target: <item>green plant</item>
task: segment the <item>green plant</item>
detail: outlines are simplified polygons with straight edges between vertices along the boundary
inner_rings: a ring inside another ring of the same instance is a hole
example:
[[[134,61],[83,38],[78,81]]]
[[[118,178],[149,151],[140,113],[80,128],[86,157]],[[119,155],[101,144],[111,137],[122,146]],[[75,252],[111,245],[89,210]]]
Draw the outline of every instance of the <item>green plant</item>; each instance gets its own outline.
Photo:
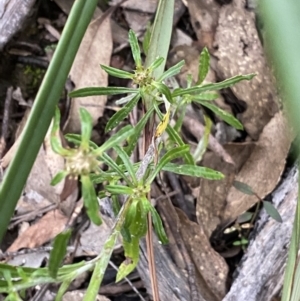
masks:
[[[161,170],[192,176],[204,177],[208,179],[217,180],[223,177],[220,172],[196,165],[187,145],[181,140],[180,133],[182,117],[185,113],[185,108],[188,103],[194,101],[210,109],[225,121],[238,129],[242,129],[241,123],[231,115],[215,106],[211,101],[217,97],[212,91],[228,87],[242,80],[250,80],[254,75],[237,76],[219,83],[202,84],[208,71],[209,61],[208,51],[204,48],[199,61],[199,80],[194,86],[189,82],[186,88],[171,89],[165,85],[164,80],[179,73],[184,63],[183,61],[170,68],[157,78],[153,76],[154,71],[163,63],[163,58],[156,58],[147,68],[142,65],[141,56],[138,41],[133,31],[129,31],[129,39],[133,56],[137,69],[132,73],[101,65],[102,69],[112,76],[131,79],[138,88],[108,87],[97,87],[81,89],[70,93],[72,97],[96,95],[112,95],[128,93],[124,107],[112,116],[106,126],[106,131],[110,131],[121,123],[129,114],[141,99],[145,105],[145,99],[151,100],[147,111],[135,127],[125,126],[99,147],[90,141],[92,126],[91,117],[85,109],[80,109],[81,128],[81,135],[70,134],[66,135],[66,139],[74,144],[75,148],[67,149],[62,147],[59,138],[59,112],[57,108],[52,128],[51,141],[53,150],[66,158],[66,168],[54,177],[52,184],[56,184],[66,176],[80,178],[84,202],[88,216],[97,225],[101,224],[97,194],[94,188],[94,183],[103,183],[104,189],[98,195],[115,198],[121,195],[125,197],[125,201],[116,219],[115,225],[100,254],[90,261],[59,268],[64,256],[68,239],[71,235],[68,231],[61,234],[56,238],[54,244],[55,248],[51,254],[48,268],[39,269],[15,268],[5,265],[0,265],[0,270],[5,271],[11,281],[3,280],[0,284],[0,292],[15,294],[16,290],[24,289],[37,284],[53,282],[62,282],[56,300],[60,300],[71,281],[84,271],[94,269],[87,293],[84,300],[94,300],[103,277],[118,236],[122,236],[126,259],[120,267],[117,276],[117,281],[121,280],[137,266],[139,255],[139,240],[147,233],[147,214],[151,213],[154,227],[161,243],[167,243],[167,238],[158,214],[147,198],[152,182]],[[152,136],[152,142],[141,162],[132,163],[130,157],[153,111],[161,120]],[[174,127],[170,126],[169,119],[178,115],[181,116]],[[114,161],[105,151],[113,149],[118,158]],[[162,134],[167,131],[169,143],[162,143]],[[109,167],[108,171],[102,171],[99,166],[102,162]],[[128,146],[123,148],[119,146],[122,141],[127,141]],[[183,158],[184,162],[171,163],[176,158]],[[160,110],[160,105],[165,105],[165,115]],[[160,156],[163,151],[164,155]]]

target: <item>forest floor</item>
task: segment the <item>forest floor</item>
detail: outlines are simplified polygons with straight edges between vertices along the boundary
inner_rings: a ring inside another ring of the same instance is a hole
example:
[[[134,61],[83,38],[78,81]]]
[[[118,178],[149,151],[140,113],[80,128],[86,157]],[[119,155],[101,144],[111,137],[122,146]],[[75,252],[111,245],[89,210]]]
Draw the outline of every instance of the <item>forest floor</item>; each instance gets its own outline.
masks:
[[[292,140],[277,91],[274,78],[266,60],[263,44],[263,28],[257,28],[257,16],[251,2],[239,1],[176,0],[173,33],[167,64],[167,68],[184,59],[185,65],[176,80],[179,86],[186,87],[188,73],[196,83],[200,53],[205,46],[211,55],[210,68],[206,82],[218,82],[237,75],[255,73],[255,77],[250,81],[241,82],[231,88],[221,90],[215,104],[240,120],[244,127],[242,131],[234,129],[212,113],[208,114],[213,123],[206,152],[197,164],[221,171],[226,179],[218,181],[179,176],[165,172],[154,184],[151,191],[151,198],[156,200],[157,208],[164,222],[171,242],[166,248],[155,241],[155,250],[158,262],[163,261],[173,274],[164,275],[166,266],[157,264],[157,274],[175,278],[181,291],[177,300],[190,300],[189,278],[194,278],[195,288],[205,301],[223,301],[235,277],[234,272],[245,252],[258,214],[263,207],[268,210],[268,203],[273,201],[271,195],[281,180],[285,170],[294,163],[290,151]],[[82,213],[82,201],[78,184],[75,180],[53,187],[49,184],[56,172],[64,168],[64,160],[51,151],[48,134],[40,151],[18,204],[1,248],[3,261],[15,265],[37,267],[46,266],[52,241],[72,219],[74,235],[68,249],[67,264],[95,257],[100,251],[113,223],[107,216],[100,227],[91,224]],[[132,83],[126,79],[118,79],[108,76],[100,67],[100,63],[128,71],[135,69],[128,41],[128,30],[133,28],[142,43],[146,28],[153,22],[157,1],[130,0],[113,9],[89,27],[78,53],[59,103],[62,117],[61,125],[63,133],[80,133],[78,109],[80,105],[91,111],[94,125],[92,139],[97,145],[102,143],[110,136],[104,130],[107,121],[120,107],[115,103],[117,98],[100,96],[71,100],[67,94],[74,89],[90,86],[116,86],[131,87]],[[72,6],[72,0],[43,0],[35,3],[28,13],[18,32],[6,42],[0,57],[1,136],[0,151],[3,171],[7,168],[14,152],[16,140],[23,128]],[[117,244],[112,259],[99,292],[99,300],[131,300],[150,299],[151,292],[147,267],[144,263],[125,280],[115,284],[116,268],[123,260],[122,246]],[[205,131],[204,117],[201,108],[191,105],[183,122],[182,135],[194,152]],[[33,288],[27,292],[27,300],[53,300],[58,285],[49,285],[44,288]],[[79,300],[77,294],[86,289],[90,273],[72,283],[69,300]],[[95,20],[119,2],[115,0],[108,5],[101,0],[95,14]],[[142,113],[136,110],[125,123],[136,124]],[[276,218],[276,213],[269,208],[269,214]],[[193,274],[187,267],[187,263],[193,266]],[[166,290],[175,291],[171,284]],[[133,285],[139,293],[133,290]]]

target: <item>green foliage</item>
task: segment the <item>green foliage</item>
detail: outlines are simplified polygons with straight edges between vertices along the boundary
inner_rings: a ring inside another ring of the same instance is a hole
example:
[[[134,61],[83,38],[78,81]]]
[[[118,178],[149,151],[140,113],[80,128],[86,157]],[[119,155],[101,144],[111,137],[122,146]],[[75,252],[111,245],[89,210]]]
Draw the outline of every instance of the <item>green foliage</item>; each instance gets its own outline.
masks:
[[[126,260],[121,264],[117,277],[118,282],[133,271],[139,261],[139,242],[147,233],[147,215],[151,213],[154,229],[160,242],[164,244],[168,242],[161,218],[148,199],[151,185],[159,173],[163,170],[183,175],[202,177],[212,180],[218,180],[224,177],[220,172],[204,167],[196,165],[188,146],[183,141],[180,134],[181,125],[187,104],[194,101],[208,108],[226,122],[238,129],[242,129],[242,124],[234,117],[216,106],[211,102],[219,96],[212,92],[232,85],[242,80],[250,80],[255,75],[237,76],[219,83],[203,84],[209,69],[210,56],[206,48],[202,51],[199,61],[198,82],[193,86],[190,78],[186,88],[171,89],[163,81],[179,73],[184,64],[183,60],[163,73],[167,50],[169,44],[162,46],[162,37],[170,38],[171,27],[160,34],[158,26],[171,25],[169,14],[164,20],[163,16],[172,1],[160,1],[158,13],[151,33],[144,39],[144,51],[148,53],[145,65],[143,65],[138,39],[133,31],[129,30],[129,41],[136,68],[132,73],[107,66],[101,65],[102,69],[110,75],[116,77],[130,79],[136,84],[138,88],[110,87],[87,87],[70,93],[70,97],[85,97],[93,95],[108,95],[129,94],[125,105],[111,117],[106,126],[106,133],[116,128],[125,120],[141,100],[145,113],[134,128],[129,125],[122,127],[103,144],[99,146],[91,142],[92,122],[91,116],[85,108],[80,108],[81,135],[73,134],[66,135],[66,139],[77,146],[73,148],[63,148],[60,138],[60,112],[56,109],[51,132],[51,144],[54,151],[66,159],[65,170],[61,171],[52,179],[53,186],[68,176],[80,180],[85,209],[91,221],[98,226],[102,223],[97,195],[107,196],[114,200],[114,209],[118,208],[117,196],[125,196],[125,202],[119,211],[112,231],[99,255],[90,261],[61,267],[70,233],[69,231],[62,233],[55,239],[54,248],[50,256],[49,267],[37,269],[21,268],[17,269],[0,263],[0,270],[4,275],[0,280],[0,291],[12,294],[18,290],[42,283],[62,283],[58,293],[57,300],[61,299],[71,281],[83,272],[94,269],[84,301],[95,300],[102,279],[118,237],[122,237]],[[130,157],[148,121],[154,113],[161,121],[157,127],[151,145],[153,153],[149,163],[146,159],[141,162],[133,163]],[[206,150],[212,122],[206,117],[206,126],[204,139],[199,147],[196,159],[200,158]],[[175,127],[169,125],[169,119],[179,117]],[[96,192],[94,184],[103,184],[103,192]],[[164,131],[168,139],[165,144],[160,144]],[[115,161],[106,151],[114,151],[117,156]],[[166,114],[162,114],[159,108],[161,104],[165,104]],[[159,47],[163,47],[162,56],[157,56]],[[99,167],[105,165],[109,168],[104,171]],[[121,146],[124,141],[128,146]],[[154,44],[156,38],[159,44]],[[140,170],[145,171],[139,175]]]
[[[58,271],[59,267],[62,263],[65,255],[66,253],[67,245],[69,241],[71,234],[71,230],[66,230],[58,235],[55,239],[53,244],[53,248],[50,254],[48,269],[49,269],[49,274],[52,278],[56,278],[57,276]]]

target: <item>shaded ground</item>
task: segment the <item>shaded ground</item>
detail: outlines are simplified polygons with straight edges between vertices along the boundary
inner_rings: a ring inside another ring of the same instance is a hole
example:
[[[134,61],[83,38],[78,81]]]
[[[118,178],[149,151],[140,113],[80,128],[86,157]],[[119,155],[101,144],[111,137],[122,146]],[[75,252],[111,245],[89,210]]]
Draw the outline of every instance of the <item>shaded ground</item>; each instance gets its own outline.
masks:
[[[163,183],[157,180],[153,186],[151,197],[157,200],[157,208],[162,217],[170,239],[170,245],[164,248],[155,241],[158,275],[162,300],[189,300],[191,282],[205,301],[222,300],[230,288],[234,271],[242,255],[255,220],[254,216],[259,198],[263,199],[275,189],[285,168],[291,140],[272,76],[266,63],[261,40],[256,27],[257,22],[252,3],[243,1],[229,1],[222,5],[218,1],[200,0],[181,1],[177,0],[174,18],[174,32],[167,65],[170,66],[185,58],[186,65],[176,80],[180,86],[185,86],[188,73],[196,82],[199,54],[205,45],[211,54],[211,64],[207,82],[216,82],[240,74],[256,73],[256,77],[250,82],[242,82],[232,88],[221,91],[215,103],[238,118],[244,125],[245,131],[237,131],[212,114],[213,126],[207,151],[198,163],[223,172],[227,177],[221,181],[211,181],[175,176],[169,173],[162,175]],[[82,211],[82,203],[77,181],[70,180],[52,188],[49,184],[53,175],[64,167],[63,159],[52,153],[47,136],[17,207],[7,235],[1,247],[3,259],[12,264],[21,265],[25,260],[28,265],[38,267],[46,265],[51,241],[68,223],[74,225],[74,235],[69,250],[68,263],[97,256],[113,222],[108,217],[104,217],[104,224],[99,228],[89,223]],[[103,64],[131,71],[134,67],[127,39],[128,29],[132,28],[142,40],[149,22],[153,21],[156,5],[156,1],[145,1],[142,8],[139,0],[126,2],[101,18],[102,12],[108,9],[108,5],[100,5],[95,14],[96,21],[89,27],[73,66],[59,105],[63,116],[62,127],[64,133],[80,132],[78,109],[82,105],[92,114],[94,126],[93,141],[100,144],[106,139],[104,128],[108,119],[119,108],[112,98],[94,97],[70,100],[66,94],[73,89],[88,86],[132,86],[129,81],[107,77],[98,64]],[[13,154],[14,143],[23,127],[34,98],[59,38],[73,1],[46,0],[35,3],[25,21],[21,23],[22,30],[11,38],[1,53],[0,62],[0,90],[2,118],[2,135],[0,148],[3,169],[7,167]],[[143,254],[137,271],[128,277],[130,284],[125,281],[114,285],[116,271],[112,266],[108,269],[100,293],[112,300],[140,300],[139,296],[131,289],[133,284],[145,298],[149,301],[150,284],[147,264]],[[203,115],[199,108],[191,106],[185,119],[182,135],[194,151],[204,132]],[[42,290],[33,289],[28,292],[28,300],[50,300],[57,288],[51,285],[45,288],[44,297],[36,298]],[[86,275],[72,285],[72,290],[85,289],[90,275]],[[120,245],[116,248],[112,261],[117,267],[123,259]],[[239,182],[246,183],[254,192],[246,194],[236,187]],[[141,113],[137,109],[127,122],[134,124],[138,121]],[[74,207],[77,214],[69,218]]]

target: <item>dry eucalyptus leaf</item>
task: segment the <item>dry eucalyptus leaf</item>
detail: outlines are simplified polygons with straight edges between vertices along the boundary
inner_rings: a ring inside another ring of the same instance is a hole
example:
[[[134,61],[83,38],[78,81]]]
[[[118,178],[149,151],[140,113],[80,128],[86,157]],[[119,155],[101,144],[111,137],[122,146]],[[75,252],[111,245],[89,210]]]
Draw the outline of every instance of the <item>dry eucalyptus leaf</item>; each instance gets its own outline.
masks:
[[[30,173],[25,186],[25,192],[35,191],[53,203],[58,203],[60,200],[60,195],[63,189],[64,185],[64,180],[55,186],[51,186],[50,183],[52,179],[56,174],[58,172],[64,169],[64,158],[54,152],[51,147],[50,142],[50,137],[51,125],[45,138],[43,145],[40,149]]]
[[[259,39],[255,24],[255,13],[247,10],[245,4],[246,0],[233,0],[229,5],[223,5],[220,9],[220,15],[217,30],[215,37],[215,45],[218,49],[215,54],[218,60],[216,71],[219,78],[224,79],[241,74],[255,73],[257,75],[250,81],[243,81],[233,86],[232,91],[238,99],[246,102],[247,108],[245,112],[240,114],[239,118],[252,139],[257,140],[263,128],[276,113],[278,110],[278,98],[272,75],[267,65],[261,43]]]
[[[286,159],[291,144],[292,136],[285,117],[283,113],[279,111],[266,126],[261,134],[257,143],[251,155],[234,180],[245,183],[250,186],[257,195],[262,199],[273,190],[279,181],[285,166]],[[234,219],[241,214],[254,205],[258,200],[255,196],[247,195],[232,187],[228,193],[227,204],[224,214],[224,220],[230,219]]]
[[[33,225],[31,226],[18,237],[14,242],[8,249],[7,252],[15,252],[22,248],[34,248],[38,247],[51,240],[63,230],[69,218],[64,215],[58,210],[54,210],[49,212],[45,215]]]
[[[228,267],[225,261],[218,253],[214,251],[210,244],[209,240],[202,229],[198,224],[189,220],[185,214],[179,209],[176,210],[180,221],[180,230],[184,241],[191,256],[199,275],[197,278],[197,283],[201,289],[201,293],[206,301],[217,301],[222,300],[226,293],[226,282],[228,271]]]
[[[76,89],[80,88],[96,86],[107,86],[108,82],[108,75],[100,68],[100,64],[109,65],[112,51],[112,40],[110,22],[110,18],[101,19],[99,16],[97,19],[91,22],[85,34],[80,46],[72,67],[70,73],[71,80],[75,83]],[[90,96],[92,97],[76,98],[72,99],[71,106],[68,119],[65,126],[65,132],[80,132],[79,108],[84,107],[92,115],[93,125],[97,123],[99,117],[101,117],[103,113],[107,98],[106,96]]]

